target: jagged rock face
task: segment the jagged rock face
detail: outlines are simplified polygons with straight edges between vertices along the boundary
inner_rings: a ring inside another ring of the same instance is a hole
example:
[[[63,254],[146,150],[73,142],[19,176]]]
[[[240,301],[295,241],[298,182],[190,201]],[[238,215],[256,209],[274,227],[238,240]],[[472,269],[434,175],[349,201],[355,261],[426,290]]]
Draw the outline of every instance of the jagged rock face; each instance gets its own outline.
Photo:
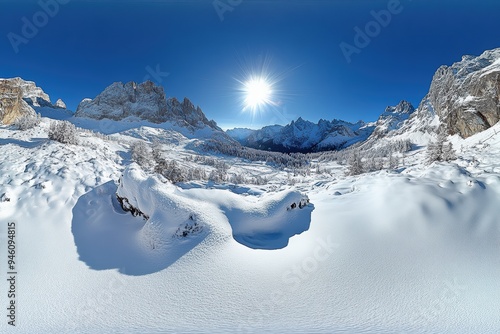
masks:
[[[166,99],[165,93],[162,86],[156,86],[152,81],[147,81],[140,84],[131,81],[125,84],[120,82],[114,83],[108,87],[94,99],[84,99],[79,105],[75,114],[76,117],[85,117],[97,119],[101,119],[106,118],[115,120],[132,119],[139,119],[157,123],[172,121],[179,123],[184,126],[188,125],[197,128],[205,126],[209,126],[215,129],[219,129],[214,121],[209,121],[205,116],[199,107],[196,107],[186,98],[181,104],[177,99],[173,98]]]
[[[123,119],[127,117],[135,116],[140,118],[149,119],[156,122],[167,114],[167,109],[164,91],[159,87],[155,86],[152,82],[148,82],[138,85],[132,81],[126,84],[117,82],[108,87],[94,99],[85,99],[79,105],[74,116],[101,119],[105,118],[117,120]]]
[[[200,125],[200,123],[211,127],[220,130],[217,125],[215,121],[207,119],[199,106],[195,107],[189,99],[185,98],[181,104],[176,98],[169,98],[167,101],[168,116],[178,120],[183,120],[188,124],[194,126]]]
[[[450,134],[458,134],[465,138],[487,129],[497,123],[500,119],[500,48],[484,52],[480,57],[464,56],[461,62],[457,62],[451,66],[441,66],[434,75],[429,93],[422,104],[430,103],[442,122],[446,125]]]
[[[411,103],[403,100],[396,106],[388,106],[385,110],[380,116],[375,125],[376,126],[372,136],[380,137],[385,135],[391,131],[399,129],[403,124],[415,111],[415,109]]]
[[[23,98],[24,96],[24,92],[19,83],[16,79],[10,80],[4,79],[0,81],[0,122],[4,124],[11,124],[17,119],[26,115],[34,115],[35,111],[28,104]]]

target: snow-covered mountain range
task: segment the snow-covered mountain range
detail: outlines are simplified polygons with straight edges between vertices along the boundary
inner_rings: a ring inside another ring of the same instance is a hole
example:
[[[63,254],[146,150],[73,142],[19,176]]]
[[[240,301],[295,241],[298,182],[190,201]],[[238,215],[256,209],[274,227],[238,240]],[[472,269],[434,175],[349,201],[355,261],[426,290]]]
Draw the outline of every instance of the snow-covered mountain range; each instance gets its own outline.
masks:
[[[391,131],[399,129],[415,110],[411,103],[402,100],[397,106],[387,107],[376,122],[366,123],[362,121],[351,123],[340,120],[320,120],[317,124],[300,118],[284,126],[277,125],[267,126],[258,130],[254,130],[243,128],[237,128],[225,131],[227,134],[245,146],[265,150],[273,150],[283,152],[310,152],[342,149],[366,140],[372,137],[377,138],[385,136]]]
[[[254,148],[284,152],[309,152],[321,150],[338,149],[345,147],[356,142],[364,140],[370,135],[373,128],[361,121],[355,124],[339,120],[328,121],[326,120],[320,120],[317,124],[300,118],[285,126],[275,125],[271,126],[267,126],[259,130],[254,130],[242,128],[238,128],[226,131],[228,135],[237,140],[243,145]]]
[[[418,141],[424,134],[434,132],[439,125],[450,134],[457,134],[466,137],[485,130],[495,124],[500,118],[500,49],[487,51],[478,57],[464,56],[462,60],[450,66],[443,66],[439,68],[433,78],[429,92],[416,110],[409,102],[403,100],[396,106],[386,108],[377,121],[352,123],[340,120],[321,120],[317,123],[299,118],[284,126],[273,125],[257,130],[238,128],[226,131],[229,137],[225,136],[215,122],[207,119],[200,107],[195,107],[186,97],[181,103],[175,97],[167,98],[163,88],[149,81],[142,83],[114,83],[93,99],[84,98],[73,115],[78,118],[138,121],[145,121],[157,124],[167,122],[192,130],[207,128],[219,133],[219,137],[227,141],[231,137],[242,145],[258,149],[285,152],[310,152],[342,149],[358,143],[373,143],[378,140],[390,137],[411,137]],[[0,80],[1,104],[0,114],[3,123],[8,124],[21,115],[35,112],[32,108],[41,107],[57,108],[65,110],[66,106],[62,100],[52,104],[48,95],[33,82],[25,81],[20,78]]]

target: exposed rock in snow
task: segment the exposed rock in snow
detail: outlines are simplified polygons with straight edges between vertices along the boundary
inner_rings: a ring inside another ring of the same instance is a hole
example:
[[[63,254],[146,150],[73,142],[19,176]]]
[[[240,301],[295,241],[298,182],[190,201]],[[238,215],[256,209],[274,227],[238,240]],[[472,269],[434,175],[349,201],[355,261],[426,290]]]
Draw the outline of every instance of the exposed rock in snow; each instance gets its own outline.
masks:
[[[0,105],[0,121],[6,124],[11,124],[18,118],[30,114],[35,116],[35,112],[39,112],[43,114],[51,113],[55,108],[59,112],[64,112],[60,109],[66,110],[66,105],[60,98],[54,106],[51,102],[49,95],[44,92],[41,88],[36,86],[35,82],[23,80],[22,78],[16,77],[17,78],[5,79],[0,79],[0,100],[2,105]]]
[[[0,122],[4,124],[12,124],[16,119],[28,115],[35,115],[35,112],[23,98],[25,97],[23,87],[20,85],[24,82],[18,78],[13,79],[0,79]]]
[[[44,106],[52,106],[49,95],[44,92],[41,88],[36,86],[35,82],[23,80],[22,78],[16,77],[17,78],[5,79],[0,79],[0,85],[7,85],[17,87],[22,91],[22,97],[29,105],[37,107]]]
[[[207,119],[200,108],[194,106],[186,97],[181,104],[176,98],[166,98],[163,87],[155,85],[151,80],[140,84],[133,82],[129,82],[125,84],[118,82],[114,83],[106,88],[103,92],[93,99],[84,99],[79,105],[75,114],[76,117],[84,117],[96,119],[101,119],[124,120],[122,119],[135,120],[139,119],[157,123],[161,123],[169,121],[175,122],[182,126],[198,128],[208,127],[219,130],[215,122]]]
[[[460,62],[455,63],[451,66],[441,66],[434,75],[429,93],[424,99],[422,104],[431,106],[444,124],[448,127],[450,134],[458,134],[465,138],[487,129],[497,123],[500,119],[500,48],[486,51],[478,57],[470,56],[464,56]]]

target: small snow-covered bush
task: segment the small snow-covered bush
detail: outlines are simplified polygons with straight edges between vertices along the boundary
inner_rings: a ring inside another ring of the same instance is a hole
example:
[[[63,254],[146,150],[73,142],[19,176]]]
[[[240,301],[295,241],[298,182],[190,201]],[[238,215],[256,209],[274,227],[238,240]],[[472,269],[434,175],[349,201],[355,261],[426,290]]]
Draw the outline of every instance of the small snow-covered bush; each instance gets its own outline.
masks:
[[[41,121],[41,116],[38,112],[36,115],[26,115],[17,119],[14,123],[14,124],[19,130],[24,131],[35,127],[39,125]]]
[[[153,161],[153,157],[150,148],[145,142],[141,141],[137,141],[133,143],[132,143],[130,147],[131,147],[131,159],[142,167],[148,168],[152,165]]]
[[[70,144],[78,144],[78,132],[75,126],[71,123],[67,121],[55,121],[51,123],[49,128],[48,137],[49,139],[57,141],[61,143]]]

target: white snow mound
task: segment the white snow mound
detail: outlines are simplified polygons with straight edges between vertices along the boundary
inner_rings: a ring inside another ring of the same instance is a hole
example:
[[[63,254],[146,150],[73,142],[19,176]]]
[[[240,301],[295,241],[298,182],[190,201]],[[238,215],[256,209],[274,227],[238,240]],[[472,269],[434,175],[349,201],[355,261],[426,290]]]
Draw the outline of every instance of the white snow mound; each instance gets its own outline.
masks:
[[[313,207],[306,196],[297,191],[285,191],[257,196],[244,196],[222,189],[181,189],[170,183],[164,183],[153,176],[147,176],[138,165],[132,164],[123,172],[117,192],[123,208],[147,219],[146,223],[139,233],[143,247],[153,250],[169,248],[175,240],[204,236],[210,232],[226,234],[230,225],[235,240],[251,248],[264,249],[277,249],[287,246],[289,238],[308,229],[310,224]]]

